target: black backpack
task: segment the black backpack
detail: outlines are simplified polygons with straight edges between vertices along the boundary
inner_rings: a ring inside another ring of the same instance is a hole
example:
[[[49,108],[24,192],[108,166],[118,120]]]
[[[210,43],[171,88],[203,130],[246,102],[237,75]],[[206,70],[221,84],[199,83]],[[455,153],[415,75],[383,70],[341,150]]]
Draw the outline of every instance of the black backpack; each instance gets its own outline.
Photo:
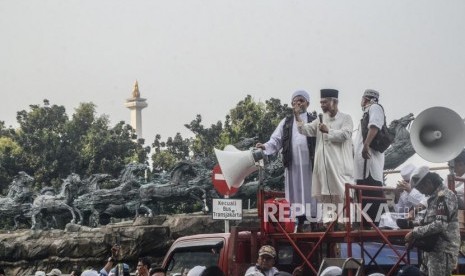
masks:
[[[395,137],[395,135],[391,133],[387,127],[386,122],[386,117],[384,114],[384,123],[382,127],[377,133],[375,137],[372,141],[370,145],[371,148],[382,153],[391,145]],[[363,140],[364,142],[366,138],[368,133],[369,112],[365,112],[361,120],[361,128]],[[383,113],[384,113],[384,109],[381,105],[377,104],[383,109]]]

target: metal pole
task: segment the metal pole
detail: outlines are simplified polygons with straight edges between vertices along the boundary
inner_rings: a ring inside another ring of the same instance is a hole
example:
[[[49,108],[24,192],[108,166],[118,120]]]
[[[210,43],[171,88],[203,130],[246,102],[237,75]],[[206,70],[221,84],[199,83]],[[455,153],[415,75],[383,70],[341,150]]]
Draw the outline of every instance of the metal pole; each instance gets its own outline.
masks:
[[[230,227],[229,220],[225,220],[225,233],[229,233],[230,231]],[[223,197],[226,199],[230,198],[229,197],[229,194],[227,194]]]

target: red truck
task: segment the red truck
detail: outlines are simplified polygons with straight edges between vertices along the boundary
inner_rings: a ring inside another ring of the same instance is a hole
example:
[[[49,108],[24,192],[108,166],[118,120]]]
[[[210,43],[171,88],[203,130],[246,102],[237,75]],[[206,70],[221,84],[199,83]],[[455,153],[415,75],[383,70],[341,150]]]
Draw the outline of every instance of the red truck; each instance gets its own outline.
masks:
[[[237,228],[233,228],[231,233],[224,233],[202,234],[183,237],[176,240],[166,254],[163,264],[167,271],[167,275],[174,276],[181,276],[181,271],[185,268],[191,268],[198,265],[206,266],[217,265],[228,275],[243,275],[249,266],[255,262],[257,251],[257,231],[241,231]]]
[[[259,232],[259,228],[253,229],[248,228],[232,227],[231,233],[224,233],[202,234],[183,237],[176,240],[172,245],[165,256],[163,264],[167,271],[167,276],[181,276],[181,272],[185,268],[191,268],[198,265],[204,266],[217,265],[224,271],[226,276],[243,276],[248,268],[256,263],[258,250],[261,245],[272,241],[264,238]],[[278,254],[276,266],[279,270],[292,272],[296,266],[302,265],[302,259],[295,251],[290,243],[287,240],[283,239],[273,242]],[[312,243],[299,242],[299,247],[309,249],[311,248]]]

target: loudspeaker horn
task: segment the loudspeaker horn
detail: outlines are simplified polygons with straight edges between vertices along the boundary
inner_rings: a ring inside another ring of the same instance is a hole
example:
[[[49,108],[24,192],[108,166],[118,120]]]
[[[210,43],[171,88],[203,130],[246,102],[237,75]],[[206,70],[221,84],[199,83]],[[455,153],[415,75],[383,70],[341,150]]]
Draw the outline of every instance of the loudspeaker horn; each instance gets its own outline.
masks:
[[[465,148],[465,124],[463,119],[455,112],[449,108],[441,107],[431,107],[421,112],[415,119],[412,124],[410,131],[410,138],[416,153],[426,160],[432,162],[445,162],[453,159]]]
[[[245,177],[254,172],[258,169],[259,161],[264,158],[264,152],[260,149],[253,149],[245,151],[241,151],[231,145],[227,145],[223,151],[219,150],[215,148],[214,150],[220,167],[226,182],[229,188],[233,187],[238,188],[243,184]]]

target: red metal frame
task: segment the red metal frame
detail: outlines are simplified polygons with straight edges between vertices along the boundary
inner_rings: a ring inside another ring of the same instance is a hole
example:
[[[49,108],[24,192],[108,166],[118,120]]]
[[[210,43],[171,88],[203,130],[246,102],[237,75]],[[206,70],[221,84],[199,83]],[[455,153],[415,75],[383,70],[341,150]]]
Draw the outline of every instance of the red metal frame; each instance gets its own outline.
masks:
[[[387,275],[392,275],[401,262],[408,264],[409,260],[405,258],[408,252],[399,253],[388,238],[402,238],[411,230],[381,230],[373,223],[369,221],[374,230],[352,230],[351,225],[350,207],[351,201],[350,195],[352,189],[360,193],[359,198],[361,201],[365,198],[369,198],[373,199],[373,197],[364,197],[360,194],[362,190],[393,190],[393,188],[346,184],[346,200],[343,209],[336,215],[339,220],[345,209],[345,218],[348,218],[345,223],[346,229],[343,231],[334,231],[334,227],[338,220],[334,220],[324,232],[291,233],[287,233],[281,225],[277,223],[280,233],[266,234],[263,228],[264,223],[261,223],[262,240],[286,240],[292,246],[295,252],[304,260],[300,267],[307,266],[315,275],[318,271],[310,261],[318,252],[317,250],[325,241],[328,245],[339,242],[346,242],[348,245],[348,257],[353,257],[352,247],[352,243],[357,242],[361,242],[361,250],[364,250],[363,241],[380,241],[389,246],[399,258],[395,266],[393,266]],[[264,217],[264,203],[267,197],[283,197],[283,192],[270,191],[270,192],[259,189],[258,194],[258,215],[262,222]],[[306,255],[300,249],[296,243],[297,240],[302,240],[315,242],[313,248]],[[358,206],[359,211],[365,218],[369,218],[367,214]],[[376,254],[373,258],[376,258]]]
[[[387,230],[381,229],[369,219],[369,217],[362,209],[359,204],[355,204],[356,208],[367,221],[373,230],[363,230],[363,222],[360,222],[360,229],[352,229],[351,203],[354,203],[351,196],[357,194],[357,198],[360,203],[367,199],[384,200],[388,200],[385,198],[363,196],[361,191],[392,191],[396,188],[388,187],[378,187],[362,185],[345,184],[345,196],[344,209],[337,214],[337,220],[344,214],[345,224],[345,231],[334,231],[334,226],[338,220],[332,222],[325,232],[287,233],[281,225],[277,223],[280,233],[275,233],[269,234],[265,233],[263,228],[264,210],[264,203],[267,198],[274,197],[284,197],[284,192],[269,191],[265,191],[260,187],[257,194],[257,200],[258,214],[261,222],[261,240],[271,240],[275,243],[280,240],[286,240],[303,260],[301,267],[307,266],[316,276],[317,268],[311,263],[311,259],[317,257],[321,260],[321,256],[315,256],[323,243],[326,242],[328,245],[340,242],[347,242],[347,257],[353,257],[353,252],[352,243],[360,243],[361,254],[362,259],[365,253],[364,244],[365,241],[373,241],[383,243],[383,247],[387,245],[397,256],[397,262],[391,268],[386,275],[394,275],[399,267],[401,263],[410,264],[408,248],[403,253],[397,250],[390,240],[392,238],[403,239],[410,229],[392,230]],[[295,242],[300,241],[310,241],[314,243],[313,248],[305,255]],[[465,181],[465,178],[461,178],[453,176],[448,178],[448,184],[450,185],[456,181]],[[373,256],[367,255],[371,259],[370,263],[376,263],[375,259],[379,253],[379,251]],[[460,233],[465,235],[465,230]],[[451,185],[454,191],[455,185]],[[465,254],[460,252],[463,256]]]

